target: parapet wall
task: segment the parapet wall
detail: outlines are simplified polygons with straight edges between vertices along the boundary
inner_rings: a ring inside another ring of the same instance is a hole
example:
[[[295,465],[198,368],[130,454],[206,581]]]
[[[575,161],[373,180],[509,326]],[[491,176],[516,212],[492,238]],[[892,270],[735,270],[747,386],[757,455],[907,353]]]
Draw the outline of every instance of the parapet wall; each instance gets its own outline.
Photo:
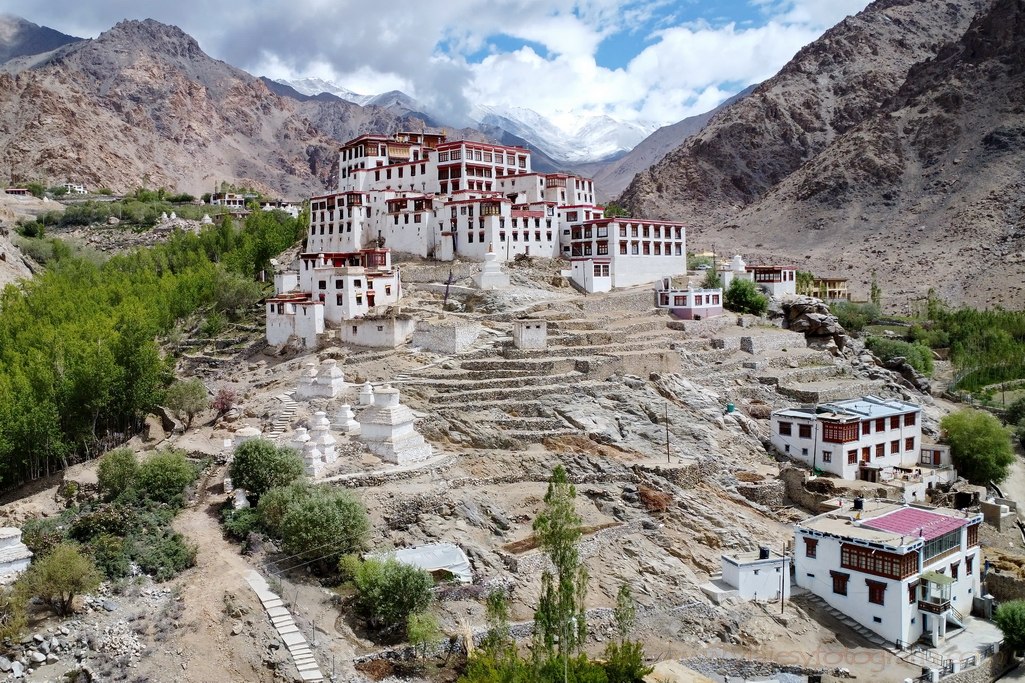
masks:
[[[479,323],[461,320],[429,322],[422,321],[417,324],[412,337],[412,345],[437,353],[456,354],[465,352],[478,338],[482,329]]]
[[[740,350],[754,354],[769,351],[778,351],[786,349],[807,348],[806,338],[801,334],[785,332],[778,332],[754,336],[740,337]]]

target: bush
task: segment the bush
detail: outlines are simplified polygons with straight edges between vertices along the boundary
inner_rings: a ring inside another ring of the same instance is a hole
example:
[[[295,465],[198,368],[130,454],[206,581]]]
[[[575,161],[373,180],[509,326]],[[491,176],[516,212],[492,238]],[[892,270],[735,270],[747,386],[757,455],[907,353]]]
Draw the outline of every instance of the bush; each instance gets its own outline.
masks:
[[[340,556],[362,549],[369,529],[369,521],[365,508],[350,492],[322,486],[314,488],[310,496],[297,498],[289,504],[280,524],[281,536],[286,552],[305,562],[310,562],[314,569],[331,571],[336,567]]]
[[[906,336],[909,341],[921,343],[933,349],[942,348],[948,348],[950,345],[950,336],[948,332],[942,329],[924,327],[918,324],[915,324],[910,327]]]
[[[139,472],[139,463],[133,452],[127,448],[118,448],[105,454],[99,461],[97,477],[100,490],[108,499],[113,499],[121,495],[134,485]]]
[[[109,579],[117,579],[127,576],[130,572],[131,564],[129,547],[123,538],[106,534],[101,534],[89,542],[88,548],[98,569]]]
[[[879,307],[875,304],[870,302],[862,303],[855,303],[847,301],[834,302],[830,307],[831,313],[836,316],[841,326],[849,333],[858,334],[869,324],[880,317],[881,312]]]
[[[257,497],[275,487],[286,486],[301,477],[304,471],[304,464],[298,453],[292,449],[285,447],[279,447],[264,439],[254,439],[243,443],[236,450],[229,471],[233,485]]]
[[[626,641],[622,643],[612,641],[606,646],[603,657],[603,666],[609,683],[642,683],[647,675],[651,673],[654,669],[645,665],[643,646],[638,642]]]
[[[26,623],[25,600],[14,590],[8,587],[0,586],[0,640],[17,640]]]
[[[74,544],[62,543],[53,549],[51,553],[39,559],[37,558],[18,582],[19,589],[24,595],[38,597],[46,603],[60,616],[67,616],[72,612],[74,597],[95,590],[102,580],[102,576],[93,561]]]
[[[95,537],[102,535],[110,535],[120,537],[124,537],[133,530],[137,522],[136,516],[133,510],[125,506],[114,504],[101,506],[92,512],[82,515],[71,524],[68,536],[77,541],[86,542]]]
[[[270,536],[276,538],[282,538],[282,522],[287,512],[299,502],[313,496],[315,487],[308,480],[302,479],[293,482],[287,486],[281,486],[273,488],[260,497],[257,507],[261,524]]]
[[[749,280],[733,279],[724,295],[724,302],[727,309],[739,313],[747,313],[757,315],[764,314],[768,306],[768,297],[759,292],[755,284]]]
[[[208,407],[209,403],[206,387],[199,378],[193,378],[188,380],[175,382],[167,390],[165,397],[165,402],[168,408],[177,414],[179,418],[186,420],[186,428],[190,427],[196,414]]]
[[[1011,445],[1010,434],[993,415],[985,411],[972,409],[964,409],[943,417],[940,424],[950,445],[953,462],[960,475],[977,485],[985,485],[992,481],[998,483],[1006,478],[1009,472],[1009,468],[1015,457]]]
[[[186,569],[195,565],[197,547],[187,542],[181,534],[164,530],[133,539],[135,548],[133,558],[144,572],[152,576],[158,581],[167,581]]]
[[[355,573],[354,582],[357,591],[356,608],[372,627],[387,631],[406,626],[409,614],[427,611],[433,599],[433,580],[426,571],[410,565],[400,563],[393,559],[382,560],[371,558],[363,562]]]
[[[237,397],[235,391],[229,388],[220,388],[217,392],[211,404],[211,408],[215,410],[218,417],[223,416],[234,407]]]
[[[932,351],[924,345],[919,343],[911,343],[897,339],[888,339],[883,337],[871,336],[866,341],[866,347],[885,363],[895,358],[902,357],[916,370],[923,375],[931,376],[934,369]]]
[[[1022,420],[1018,422],[1015,428],[1014,434],[1016,439],[1021,447],[1025,450],[1025,417]]]
[[[1005,421],[1011,425],[1020,425],[1025,419],[1025,396],[1016,400],[1007,407],[1005,415]]]
[[[1025,600],[1013,600],[999,605],[993,616],[993,620],[1003,633],[1005,642],[1014,652],[1019,652],[1025,649]]]
[[[188,462],[181,451],[171,450],[164,450],[152,456],[141,465],[137,478],[139,492],[142,497],[158,502],[180,507],[184,504],[185,488],[194,482],[198,474],[196,468]]]
[[[48,554],[59,545],[67,540],[67,529],[61,519],[51,518],[38,518],[26,521],[22,526],[22,541],[33,553],[36,560]]]
[[[229,507],[224,510],[222,514],[224,528],[232,537],[243,541],[247,539],[250,533],[257,530],[260,526],[260,516],[256,509],[252,508],[244,508],[236,510]]]
[[[28,239],[42,239],[45,235],[45,225],[37,220],[27,221],[22,220],[16,224],[16,231],[18,235]]]

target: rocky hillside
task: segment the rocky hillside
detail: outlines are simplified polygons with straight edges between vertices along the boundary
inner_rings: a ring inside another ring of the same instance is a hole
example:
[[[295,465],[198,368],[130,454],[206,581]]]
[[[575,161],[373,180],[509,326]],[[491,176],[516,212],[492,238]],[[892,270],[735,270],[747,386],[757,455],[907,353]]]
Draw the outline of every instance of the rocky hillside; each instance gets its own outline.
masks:
[[[122,22],[95,39],[68,44],[48,54],[13,59],[0,68],[0,178],[23,181],[43,176],[49,183],[78,178],[90,186],[126,190],[143,183],[198,193],[211,190],[217,181],[251,181],[293,198],[328,188],[335,165],[337,142],[361,133],[398,126],[396,117],[378,110],[339,106],[337,102],[311,106],[273,94],[260,79],[205,54],[194,39],[175,27],[147,20]]]
[[[588,165],[578,168],[579,172],[594,179],[599,201],[606,201],[620,195],[633,179],[636,174],[647,169],[684,143],[687,139],[701,131],[715,115],[727,107],[751,93],[756,87],[751,86],[727,100],[717,107],[707,112],[686,118],[676,123],[658,128],[629,152],[614,161]]]
[[[987,271],[1015,250],[1000,246],[967,259],[952,250],[942,259],[936,246],[970,224],[976,232],[964,242],[992,242],[979,225],[992,223],[1009,236],[1016,222],[984,205],[991,191],[1004,212],[1009,208],[999,199],[1022,177],[1001,179],[963,173],[978,159],[988,169],[1011,175],[1018,128],[1022,123],[1019,79],[1013,72],[1012,55],[1021,54],[1020,35],[1012,32],[1023,3],[982,0],[878,0],[856,16],[848,18],[801,51],[781,72],[720,114],[703,131],[634,180],[622,199],[637,215],[670,216],[691,222],[696,245],[787,256],[817,271],[853,277],[855,294],[867,294],[868,271],[874,268],[892,303],[902,303],[934,285],[956,301],[997,301],[999,293],[977,275],[973,284],[962,279],[967,272]],[[907,278],[928,266],[931,276]]]

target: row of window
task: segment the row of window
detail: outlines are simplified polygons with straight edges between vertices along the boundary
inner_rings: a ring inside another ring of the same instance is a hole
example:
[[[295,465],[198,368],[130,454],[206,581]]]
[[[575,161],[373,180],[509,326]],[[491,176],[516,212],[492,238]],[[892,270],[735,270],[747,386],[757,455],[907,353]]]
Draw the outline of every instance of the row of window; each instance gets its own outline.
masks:
[[[513,242],[520,242],[520,232],[511,232],[511,238]],[[531,242],[530,233],[526,231],[522,233],[524,242]],[[467,232],[467,240],[470,244],[474,242],[474,232]],[[499,232],[499,241],[503,243],[506,241],[506,232]],[[485,233],[478,230],[478,236],[481,243],[485,242]],[[541,232],[534,232],[534,241],[541,242]],[[550,242],[552,239],[552,232],[546,232],[546,241]]]
[[[642,225],[640,237],[649,237],[649,227],[655,239],[660,239],[662,236],[662,230],[664,229],[664,238],[683,239],[683,230],[682,226],[654,226]],[[627,237],[628,227],[630,232],[629,237],[638,237],[638,225],[632,225],[620,224],[619,229],[619,237]]]
[[[874,447],[863,447],[861,450],[861,462],[870,462],[874,451],[874,458],[883,458],[886,454],[886,444],[879,443]],[[847,451],[847,465],[853,465],[858,463],[858,449],[851,449]],[[909,437],[904,440],[904,452],[915,451],[915,437]],[[897,454],[901,452],[900,448],[901,444],[900,440],[894,440],[889,443],[890,450],[890,454]],[[832,462],[832,457],[833,451],[829,450],[822,450],[822,462],[827,463]]]
[[[856,440],[859,436],[872,434],[874,424],[876,433],[886,431],[887,418],[878,418],[880,419],[845,423],[823,422],[823,436],[825,441],[841,443]],[[902,421],[904,426],[914,426],[917,421],[917,413],[912,412],[904,415],[902,420],[900,416],[892,416],[889,420],[890,430],[900,430]],[[780,421],[778,425],[778,434],[786,436],[792,436],[792,423]],[[799,424],[799,438],[812,438],[812,424]]]
[[[682,256],[682,243],[677,243],[673,244],[666,242],[663,249],[663,243],[659,242],[655,242],[653,248],[651,243],[647,242],[641,243],[640,250],[638,242],[631,242],[629,246],[629,250],[626,242],[619,242],[619,253],[623,255],[629,254],[634,255],[642,254],[645,255],[663,255],[667,256],[671,255]]]
[[[609,264],[594,264],[593,269],[593,273],[595,277],[610,277],[610,269]]]
[[[720,304],[720,294],[693,294],[693,304],[687,304],[688,295],[675,295],[672,297],[673,301],[672,305],[678,307],[711,305],[714,306]],[[664,293],[660,295],[660,305],[668,307],[670,296]]]
[[[466,160],[500,163],[504,161],[507,165],[512,166],[516,165],[521,168],[526,168],[526,156],[509,153],[505,154],[498,152],[493,153],[479,150],[466,150]],[[462,160],[463,154],[462,148],[449,151],[439,152],[438,157],[439,162]]]

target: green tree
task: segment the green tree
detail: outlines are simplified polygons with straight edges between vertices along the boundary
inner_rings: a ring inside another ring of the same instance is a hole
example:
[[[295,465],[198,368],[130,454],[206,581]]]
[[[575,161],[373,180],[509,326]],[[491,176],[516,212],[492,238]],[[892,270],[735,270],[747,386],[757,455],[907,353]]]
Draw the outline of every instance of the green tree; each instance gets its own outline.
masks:
[[[625,642],[633,628],[636,620],[636,606],[629,585],[625,583],[621,585],[617,594],[617,599],[613,614],[615,627],[621,642]]]
[[[706,271],[700,286],[705,289],[720,289],[722,286],[722,280],[717,270],[713,268]]]
[[[18,590],[24,595],[30,597],[38,597],[51,607],[58,616],[66,616],[72,613],[75,596],[95,590],[102,580],[102,576],[91,559],[80,551],[75,544],[65,543],[58,546],[49,554],[35,561],[18,581]]]
[[[879,317],[880,312],[876,304],[868,303],[859,304],[847,301],[840,301],[830,305],[830,312],[837,317],[839,323],[848,333],[858,334],[869,324]]]
[[[813,285],[816,278],[812,272],[797,270],[796,274],[795,289],[797,294],[800,294],[812,296],[816,296],[820,293],[813,290]]]
[[[992,481],[998,483],[1006,478],[1015,456],[1011,444],[1009,431],[1000,424],[998,419],[986,411],[971,409],[963,409],[945,416],[940,424],[951,447],[951,452],[954,464],[959,474],[975,484],[985,485]]]
[[[44,197],[46,190],[45,184],[38,182],[30,182],[25,185],[25,189],[36,198],[41,199]]]
[[[313,568],[323,570],[333,569],[341,556],[363,548],[369,531],[369,519],[365,508],[350,492],[325,486],[314,487],[310,496],[297,499],[290,504],[281,521],[281,537],[286,553],[311,564]]]
[[[934,370],[934,365],[932,351],[922,343],[911,343],[898,339],[892,339],[876,336],[870,336],[866,341],[866,347],[874,354],[884,362],[899,358],[903,358],[916,370],[924,375],[931,376]]]
[[[640,683],[654,670],[645,665],[643,646],[638,642],[630,642],[629,637],[636,620],[636,606],[628,584],[622,584],[619,589],[613,614],[615,627],[619,640],[608,643],[603,654],[604,667],[609,683]]]
[[[725,306],[730,310],[739,313],[745,313],[760,315],[764,314],[768,306],[768,297],[760,292],[752,281],[734,278],[731,282],[724,295]]]
[[[539,547],[551,562],[552,569],[547,568],[542,572],[541,593],[535,615],[535,638],[537,642],[536,653],[546,652],[549,657],[559,654],[565,667],[568,656],[581,647],[586,636],[586,621],[584,605],[588,578],[586,569],[580,562],[578,544],[581,534],[581,519],[575,510],[576,489],[569,481],[565,469],[559,464],[553,471],[544,500],[544,507],[535,520],[533,528]]]
[[[627,209],[622,205],[615,201],[610,201],[605,204],[604,211],[604,216],[608,218],[615,217],[625,217],[629,215]]]
[[[206,387],[199,378],[192,378],[188,380],[175,382],[167,390],[165,400],[167,407],[178,415],[182,419],[186,420],[186,428],[190,428],[196,414],[207,408],[209,404],[209,400]]]
[[[870,300],[872,304],[881,309],[882,291],[877,280],[876,270],[871,270],[870,296]]]
[[[108,500],[117,498],[135,484],[139,471],[139,463],[134,453],[128,448],[119,448],[106,453],[99,461],[97,476],[100,490]]]
[[[406,625],[409,614],[427,611],[433,600],[433,581],[429,573],[416,567],[399,562],[392,558],[384,560],[369,558],[362,563],[356,571],[353,581],[356,591],[356,608],[372,627],[387,632]]]
[[[141,464],[136,480],[138,489],[141,496],[157,502],[179,507],[184,503],[185,488],[194,482],[198,474],[196,469],[185,457],[182,451],[167,449],[154,454]]]
[[[286,486],[304,475],[304,465],[302,459],[296,451],[290,448],[277,446],[271,442],[264,439],[253,439],[245,442],[237,447],[229,470],[233,485],[257,497],[275,487]]]
[[[1025,600],[1013,600],[999,605],[993,616],[994,621],[1003,633],[1005,644],[1011,648],[1016,653],[1025,650]]]
[[[415,655],[420,661],[421,667],[426,664],[427,657],[435,644],[441,639],[442,633],[436,618],[429,612],[414,612],[407,615],[406,632],[407,640],[412,647]]]

